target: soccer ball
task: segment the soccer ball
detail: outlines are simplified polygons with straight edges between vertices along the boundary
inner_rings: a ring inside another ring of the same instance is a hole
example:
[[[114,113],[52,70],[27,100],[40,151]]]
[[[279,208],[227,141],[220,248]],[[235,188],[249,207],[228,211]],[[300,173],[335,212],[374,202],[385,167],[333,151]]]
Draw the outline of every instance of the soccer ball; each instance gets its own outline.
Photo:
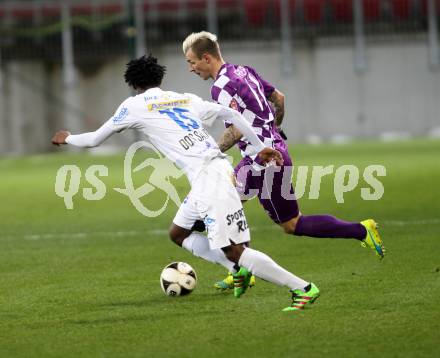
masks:
[[[160,281],[161,287],[164,293],[169,296],[182,296],[190,294],[196,287],[197,279],[196,273],[190,265],[184,262],[173,262],[166,266],[163,270],[160,277]]]

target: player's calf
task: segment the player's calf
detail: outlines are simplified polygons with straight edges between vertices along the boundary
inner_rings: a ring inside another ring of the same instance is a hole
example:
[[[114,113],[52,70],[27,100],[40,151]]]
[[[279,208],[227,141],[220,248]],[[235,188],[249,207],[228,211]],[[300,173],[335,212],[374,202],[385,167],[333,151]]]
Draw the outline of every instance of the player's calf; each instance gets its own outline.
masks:
[[[286,234],[295,234],[295,231],[297,223],[301,215],[302,214],[297,214],[299,215],[285,222],[279,224],[283,229]]]
[[[223,248],[222,249],[224,253],[227,258],[227,259],[237,264],[239,263],[239,259],[245,248],[245,246],[241,244],[232,244],[228,246]]]

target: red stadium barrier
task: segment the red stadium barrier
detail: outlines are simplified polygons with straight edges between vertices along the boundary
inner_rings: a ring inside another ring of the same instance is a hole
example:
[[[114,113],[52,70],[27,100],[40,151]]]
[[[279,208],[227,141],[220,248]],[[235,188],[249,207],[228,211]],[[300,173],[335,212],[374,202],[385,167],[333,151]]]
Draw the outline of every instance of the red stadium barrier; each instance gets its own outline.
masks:
[[[28,18],[32,18],[34,13],[33,9],[29,8],[19,8],[17,9],[12,9],[11,14],[13,18],[24,18],[24,19]]]
[[[192,0],[188,1],[187,7],[191,10],[202,10],[206,9],[206,1],[204,0]]]
[[[295,18],[295,8],[301,6],[305,22],[309,24],[319,24],[323,22],[326,5],[330,11],[329,15],[337,22],[351,22],[353,18],[353,0],[300,0],[289,0],[291,21]],[[268,14],[274,14],[275,22],[279,23],[280,15],[280,0],[218,0],[216,4],[219,11],[238,10],[243,4],[248,23],[253,26],[263,26]],[[60,2],[54,3],[42,3],[39,7],[33,2],[18,2],[11,8],[6,8],[0,1],[0,18],[7,16],[18,19],[31,19],[38,12],[44,17],[59,17],[61,13]],[[427,17],[427,0],[387,0],[391,10],[392,18],[398,20],[409,19],[413,13],[421,13],[423,17]],[[85,2],[78,3],[72,2],[71,10],[73,15],[88,15],[95,13],[110,15],[122,13],[123,9],[122,1],[107,1],[94,6]],[[361,0],[365,21],[374,21],[380,19],[384,0]],[[160,12],[169,13],[176,13],[181,9],[183,2],[176,0],[162,0],[155,2],[154,8]],[[186,9],[203,11],[206,7],[206,0],[187,0]],[[149,0],[144,0],[142,6],[144,12],[150,11],[153,5]],[[440,0],[435,0],[437,16],[440,16]]]
[[[332,14],[335,20],[342,22],[348,22],[352,21],[353,17],[353,13],[352,0],[330,0],[330,5]]]
[[[177,12],[180,8],[181,7],[179,2],[172,0],[163,0],[156,4],[156,8],[160,9],[159,10],[159,11],[168,12]]]
[[[281,0],[274,0],[273,3],[274,7],[275,17],[276,23],[280,23],[281,11]],[[290,18],[291,23],[293,23],[295,16],[295,9],[296,1],[298,0],[289,0]]]
[[[323,18],[324,8],[326,1],[327,0],[304,0],[304,18],[306,22],[312,24],[316,24],[322,21]]]
[[[267,0],[253,1],[255,0],[244,0],[244,6],[248,22],[250,24],[254,26],[260,26],[264,24],[265,17],[269,7],[269,1]]]
[[[363,11],[364,19],[367,21],[374,21],[379,19],[380,17],[380,0],[363,0],[362,4],[363,6]]]
[[[349,22],[353,20],[353,4],[352,0],[330,0],[329,2],[331,9],[332,14],[335,20],[343,22]],[[375,21],[380,19],[381,13],[381,0],[362,0],[362,6],[364,19],[367,21]]]
[[[115,14],[122,12],[122,5],[114,4],[110,4],[97,6],[93,7],[91,5],[85,4],[81,4],[83,5],[72,5],[71,7],[71,11],[72,15],[88,15],[94,12],[95,12],[108,15]]]
[[[38,10],[43,17],[49,17],[60,16],[61,12],[61,8],[60,3],[43,4],[39,8],[33,3],[18,3],[10,11],[9,13],[13,18],[24,19],[32,18]],[[93,5],[85,3],[76,4],[72,2],[71,11],[72,15],[89,15],[93,13],[97,13],[109,15],[122,13],[123,9],[122,3],[114,1],[93,6]],[[163,12],[174,12],[179,11],[183,3],[176,0],[163,0],[156,2],[155,8]],[[217,0],[217,8],[221,10],[236,9],[240,4],[240,0]],[[206,0],[189,0],[186,4],[187,8],[194,10],[202,10],[206,8]],[[148,0],[144,0],[142,4],[143,11],[146,12],[150,10],[152,6]],[[0,18],[6,16],[6,10],[2,7],[0,1]],[[268,1],[248,1],[251,3],[263,3]]]
[[[409,18],[411,11],[411,0],[391,0],[391,9],[393,17],[399,19],[405,19]]]
[[[421,0],[422,2],[422,12],[423,16],[427,16],[428,12],[428,0]],[[439,16],[440,16],[440,0],[435,0],[436,10],[436,15]]]

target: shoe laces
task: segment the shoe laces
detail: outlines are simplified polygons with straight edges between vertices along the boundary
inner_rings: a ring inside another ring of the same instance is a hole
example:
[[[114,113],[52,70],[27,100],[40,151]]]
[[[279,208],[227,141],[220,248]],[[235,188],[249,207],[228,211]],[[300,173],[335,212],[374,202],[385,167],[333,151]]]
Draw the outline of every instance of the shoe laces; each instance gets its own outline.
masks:
[[[242,287],[244,283],[245,279],[245,275],[241,275],[239,276],[234,276],[233,278],[234,286],[237,287]]]
[[[292,291],[292,307],[300,307],[300,308],[304,307],[304,305],[310,301],[312,297],[310,296],[306,296],[308,295],[304,292],[299,293]]]

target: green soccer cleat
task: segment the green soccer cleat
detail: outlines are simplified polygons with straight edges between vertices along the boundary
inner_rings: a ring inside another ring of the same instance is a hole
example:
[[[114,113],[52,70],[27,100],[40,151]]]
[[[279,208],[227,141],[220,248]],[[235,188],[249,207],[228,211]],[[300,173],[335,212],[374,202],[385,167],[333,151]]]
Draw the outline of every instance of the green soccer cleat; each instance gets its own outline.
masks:
[[[289,311],[299,311],[303,309],[308,304],[313,304],[320,295],[320,292],[316,285],[310,282],[311,288],[307,292],[303,292],[303,291],[299,289],[295,290],[291,290],[292,294],[292,302],[291,306],[285,308],[282,310],[286,312]]]
[[[227,277],[220,281],[218,281],[214,284],[214,288],[215,288],[220,291],[224,291],[235,288],[234,287],[234,281],[232,273],[228,272],[228,273]]]
[[[374,220],[370,219],[360,222],[366,228],[367,232],[366,238],[362,240],[361,245],[366,248],[370,248],[375,250],[377,256],[382,260],[384,256],[386,251],[379,234],[377,229],[378,225]]]
[[[214,284],[214,288],[222,292],[234,288],[234,281],[232,273],[228,272],[228,276],[224,279],[220,281],[218,281]],[[252,275],[249,282],[249,288],[253,287],[256,283],[256,279],[254,275]]]
[[[256,281],[256,277],[253,275],[251,275],[249,283],[249,288],[253,287],[255,285]]]
[[[233,276],[234,286],[234,295],[236,298],[240,298],[242,294],[244,294],[248,287],[249,287],[250,281],[252,275],[246,268],[242,267],[241,267],[239,271],[236,273],[231,276]]]

